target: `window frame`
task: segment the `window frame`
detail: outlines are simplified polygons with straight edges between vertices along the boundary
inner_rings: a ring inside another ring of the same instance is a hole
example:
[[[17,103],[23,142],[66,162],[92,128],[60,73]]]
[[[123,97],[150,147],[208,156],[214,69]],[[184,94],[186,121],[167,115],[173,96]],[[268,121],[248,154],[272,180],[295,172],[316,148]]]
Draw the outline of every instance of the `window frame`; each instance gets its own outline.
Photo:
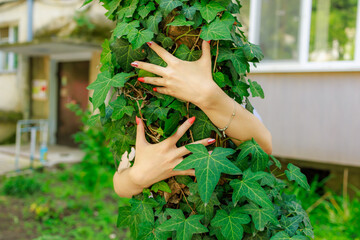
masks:
[[[3,58],[4,54],[7,54],[6,52],[1,52],[0,50],[0,74],[5,73],[13,73],[17,71],[17,69],[15,66],[15,53],[9,52],[11,53],[8,53],[8,67],[7,69],[2,68],[3,64],[1,61],[2,61],[2,56]],[[15,35],[16,37],[15,30],[18,26],[19,25],[2,25],[1,28],[9,28],[9,30],[8,43],[11,44],[16,42]]]
[[[270,60],[262,62],[255,67],[251,65],[251,72],[257,72],[262,73],[266,72],[270,73],[277,72],[326,72],[349,71],[360,71],[360,0],[358,0],[357,11],[354,60],[348,61],[339,61],[313,62],[309,61],[310,39],[312,4],[312,0],[302,0],[300,6],[299,42],[298,46],[299,56],[297,61],[289,60]],[[249,41],[259,45],[261,13],[262,0],[250,0]]]

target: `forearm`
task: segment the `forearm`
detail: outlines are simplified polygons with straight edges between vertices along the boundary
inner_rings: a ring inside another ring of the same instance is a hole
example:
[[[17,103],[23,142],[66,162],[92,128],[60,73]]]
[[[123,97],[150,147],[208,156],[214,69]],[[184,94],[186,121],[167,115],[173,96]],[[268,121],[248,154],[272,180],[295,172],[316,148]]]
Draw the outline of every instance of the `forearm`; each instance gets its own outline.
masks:
[[[254,139],[266,153],[271,154],[272,150],[272,140],[270,132],[258,118],[245,109],[239,104],[235,102],[235,115],[230,124],[229,123],[234,109],[234,100],[231,98],[219,88],[215,87],[208,99],[204,104],[198,105],[202,110],[206,114],[216,127],[223,128],[229,124],[230,125],[225,132],[227,136],[231,137],[236,145],[238,145],[243,141]]]
[[[114,189],[117,194],[121,197],[131,198],[131,197],[140,193],[143,191],[143,188],[137,184],[131,179],[133,179],[130,175],[130,169],[132,168],[127,168],[119,170],[114,174],[113,181]]]

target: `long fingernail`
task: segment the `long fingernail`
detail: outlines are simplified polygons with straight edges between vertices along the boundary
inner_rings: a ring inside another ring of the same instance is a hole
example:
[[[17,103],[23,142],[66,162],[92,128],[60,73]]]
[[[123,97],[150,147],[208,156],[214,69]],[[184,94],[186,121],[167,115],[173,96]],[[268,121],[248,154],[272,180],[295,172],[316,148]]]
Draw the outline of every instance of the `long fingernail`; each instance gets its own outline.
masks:
[[[152,91],[157,92],[157,88],[156,87],[152,89],[154,90]]]
[[[196,117],[194,116],[192,117],[188,120],[190,123],[191,124],[193,124],[195,120]]]
[[[136,124],[139,125],[140,121],[140,120],[136,115]]]
[[[209,139],[208,142],[208,144],[212,144],[216,142],[216,139]]]
[[[144,77],[139,77],[138,80],[140,82],[144,82]]]
[[[151,40],[150,42],[146,42],[148,46],[151,46],[153,42]]]
[[[205,42],[208,42],[210,45],[211,40],[207,41]]]
[[[138,63],[137,62],[133,62],[132,61],[131,66],[136,67],[138,67]]]

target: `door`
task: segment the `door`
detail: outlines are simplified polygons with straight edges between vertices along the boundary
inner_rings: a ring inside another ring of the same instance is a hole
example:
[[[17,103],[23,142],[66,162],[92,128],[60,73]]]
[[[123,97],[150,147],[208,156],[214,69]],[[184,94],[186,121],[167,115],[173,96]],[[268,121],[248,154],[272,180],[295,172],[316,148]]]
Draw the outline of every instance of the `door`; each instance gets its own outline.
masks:
[[[82,124],[80,120],[80,117],[76,116],[74,112],[70,111],[66,106],[66,104],[71,103],[75,103],[79,105],[83,110],[87,109],[88,101],[88,92],[86,88],[88,84],[89,78],[89,61],[84,61],[80,62],[61,62],[58,67],[59,71],[58,77],[59,77],[58,81],[59,85],[58,90],[58,112],[57,143],[58,145],[76,146],[76,145],[72,137],[73,134],[79,131]]]

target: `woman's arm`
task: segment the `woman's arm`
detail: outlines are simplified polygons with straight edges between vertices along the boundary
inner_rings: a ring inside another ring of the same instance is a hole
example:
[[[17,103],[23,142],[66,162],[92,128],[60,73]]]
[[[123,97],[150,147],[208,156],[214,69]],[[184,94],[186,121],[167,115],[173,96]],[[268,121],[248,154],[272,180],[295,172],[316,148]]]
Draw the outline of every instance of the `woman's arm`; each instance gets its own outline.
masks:
[[[161,76],[162,77],[144,77],[137,80],[158,86],[153,90],[161,93],[166,94],[194,104],[203,110],[216,127],[223,128],[228,124],[234,109],[234,102],[214,81],[212,77],[211,61],[210,44],[204,40],[202,43],[202,57],[196,61],[191,62],[178,59],[156,43],[152,42],[148,43],[149,47],[153,50],[168,64],[166,68],[154,64],[138,61],[133,62],[132,66],[137,67]],[[272,150],[272,143],[271,134],[259,119],[236,103],[236,114],[234,118],[225,133],[230,137],[244,141],[254,139],[264,151],[270,154]],[[242,142],[234,140],[237,145]]]

